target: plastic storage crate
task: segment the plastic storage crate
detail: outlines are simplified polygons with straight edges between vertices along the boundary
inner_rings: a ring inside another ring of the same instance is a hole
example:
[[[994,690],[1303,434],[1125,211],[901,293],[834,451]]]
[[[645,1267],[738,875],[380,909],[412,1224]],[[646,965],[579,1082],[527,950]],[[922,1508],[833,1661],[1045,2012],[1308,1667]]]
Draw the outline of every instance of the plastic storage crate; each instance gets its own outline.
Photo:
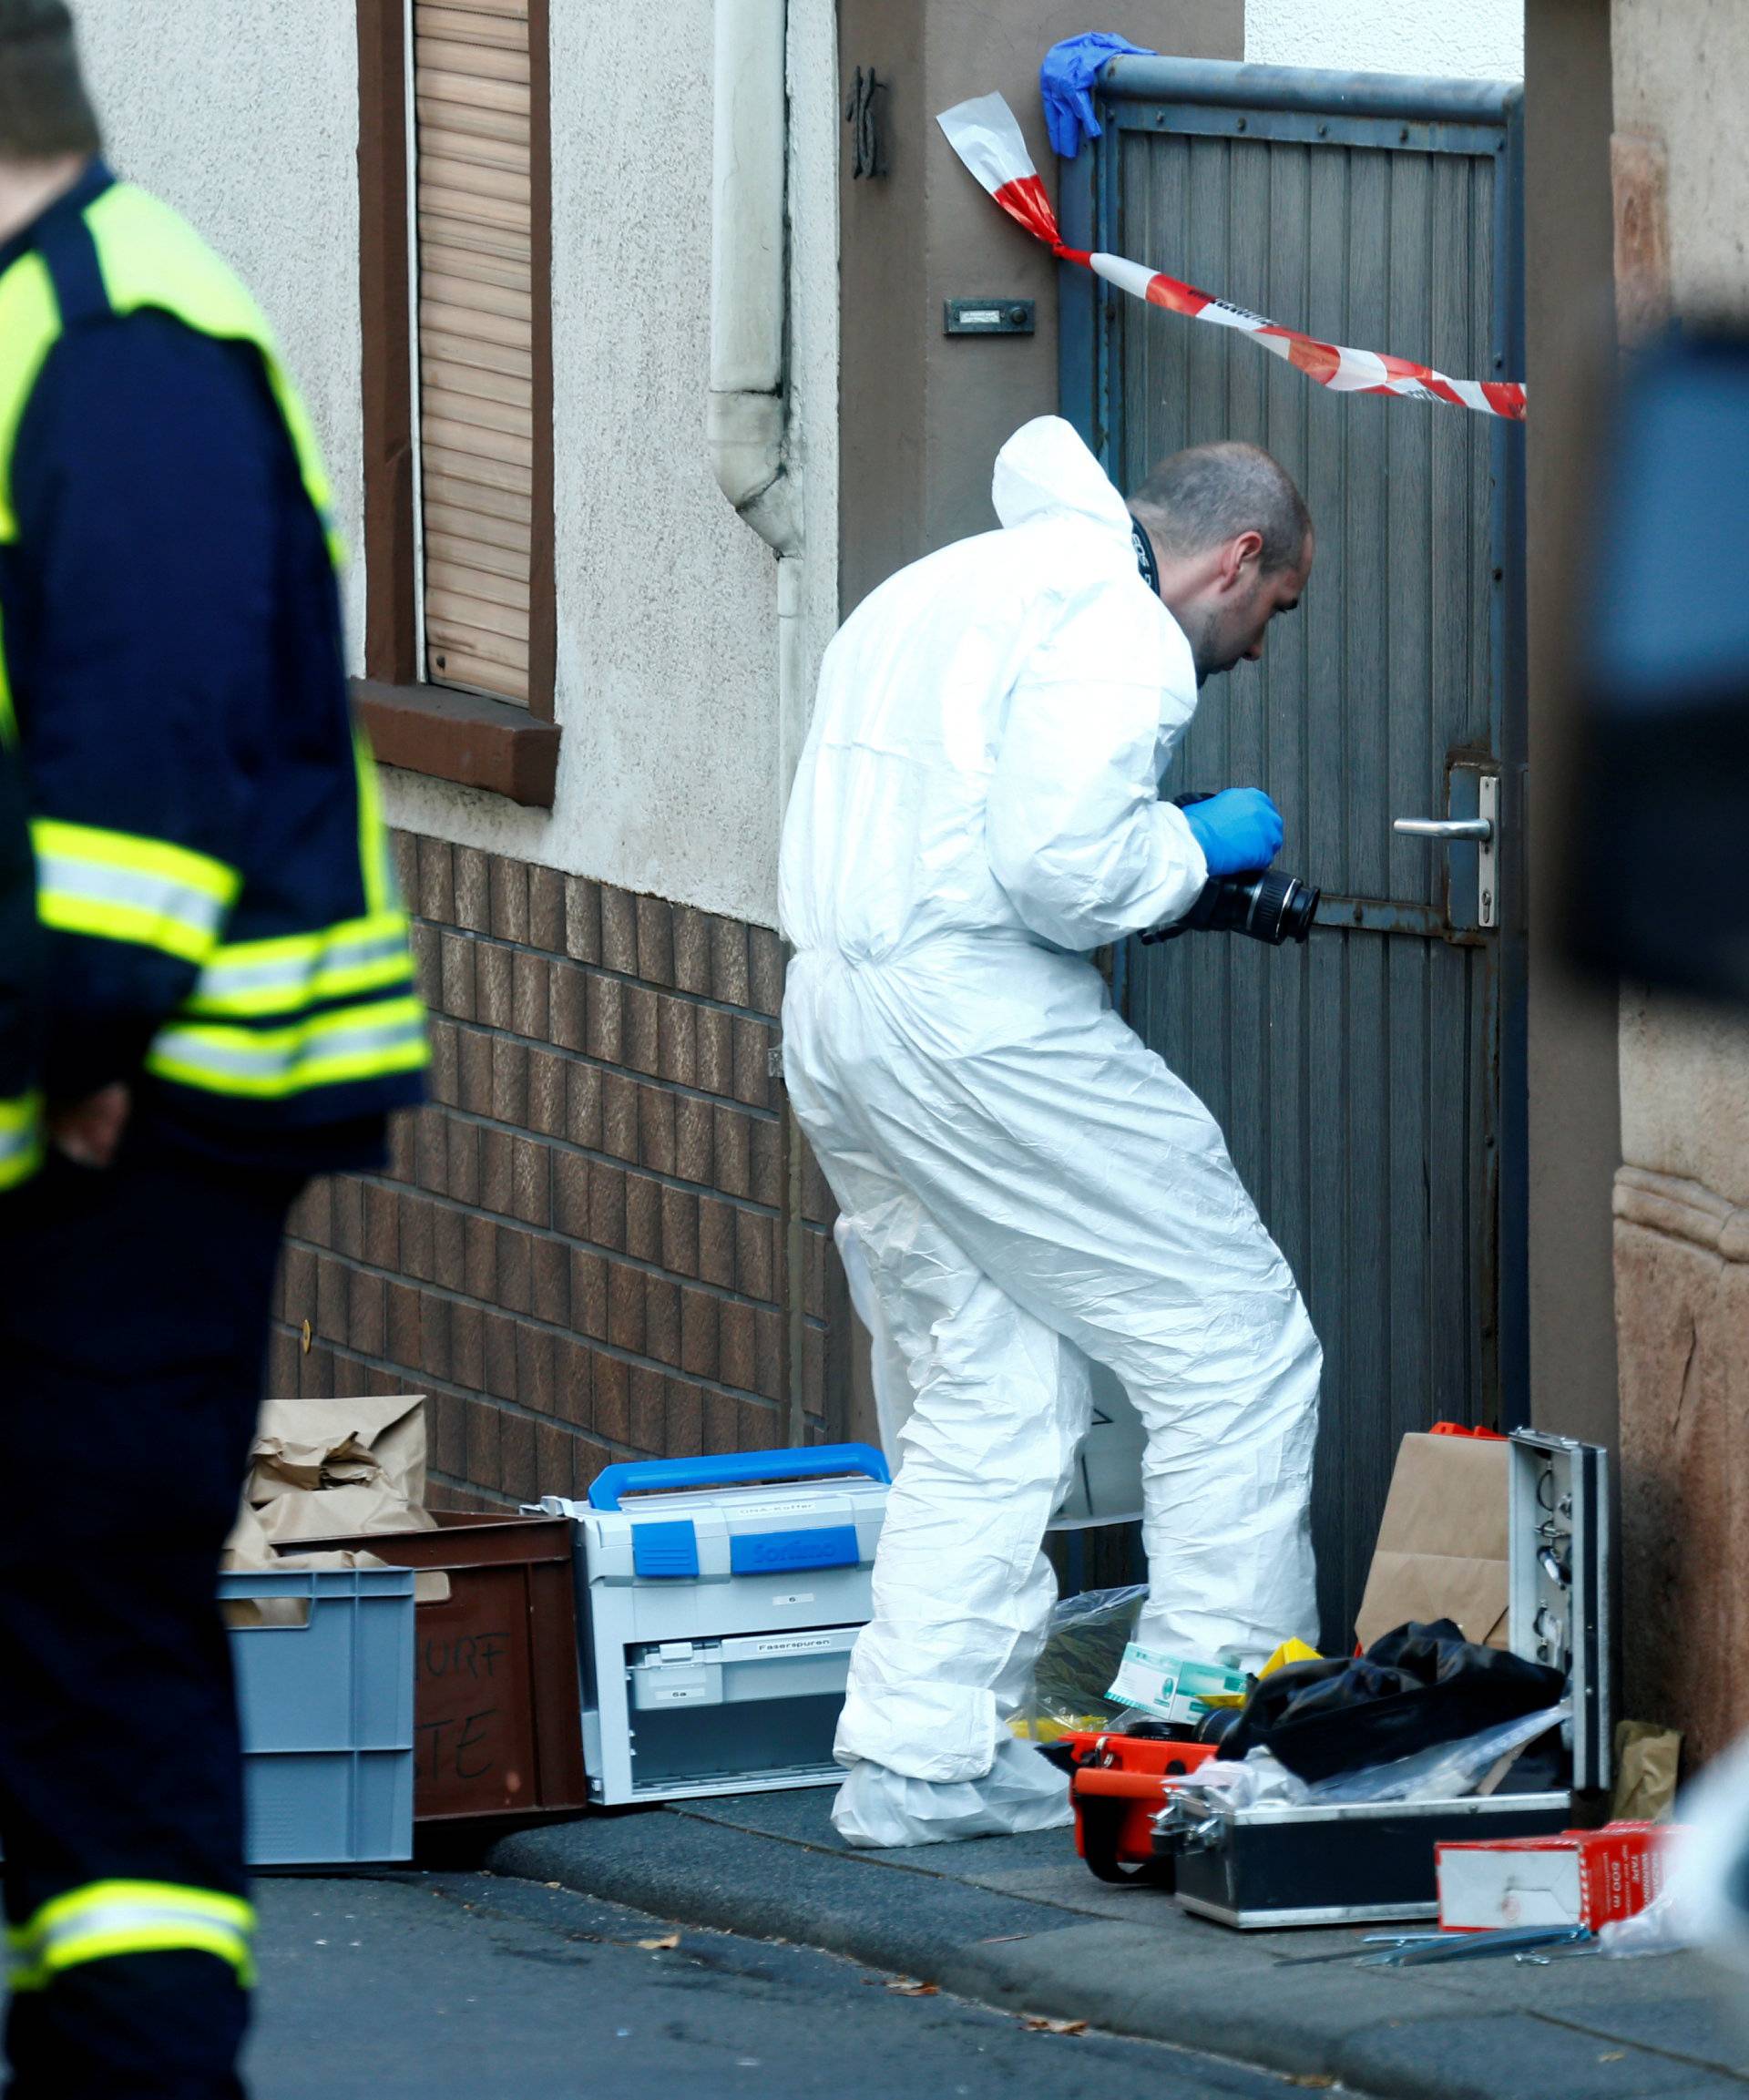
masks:
[[[326,1865],[408,1859],[413,1839],[414,1576],[411,1570],[385,1568],[326,1571],[253,1571],[220,1576],[220,1602],[307,1600],[306,1623],[230,1628],[244,1751],[248,1859],[252,1866]]]

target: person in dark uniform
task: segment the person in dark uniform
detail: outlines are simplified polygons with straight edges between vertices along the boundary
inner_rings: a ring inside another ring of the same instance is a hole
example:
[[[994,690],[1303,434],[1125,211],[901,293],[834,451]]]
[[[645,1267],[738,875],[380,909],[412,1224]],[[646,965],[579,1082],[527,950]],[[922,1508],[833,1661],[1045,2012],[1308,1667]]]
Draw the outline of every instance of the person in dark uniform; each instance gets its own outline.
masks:
[[[63,0],[0,0],[0,669],[5,775],[23,781],[46,987],[38,1071],[0,1064],[0,1155],[24,1163],[0,1203],[0,1801],[11,1988],[7,2038],[14,2100],[213,2100],[235,2095],[251,1964],[239,1731],[214,1576],[239,1493],[261,1384],[271,1284],[287,1208],[311,1174],[381,1163],[387,1111],[420,1099],[426,1037],[369,753],[350,716],[326,479],[307,416],[250,293],[178,215],[105,167]],[[28,941],[1,924],[0,1032]],[[15,892],[0,785],[0,911]],[[36,1092],[47,1136],[35,1173]]]
[[[34,869],[15,725],[4,687],[0,685],[0,1205],[36,1174],[42,1156],[42,1101],[38,1087],[43,998],[40,933],[36,923]]]

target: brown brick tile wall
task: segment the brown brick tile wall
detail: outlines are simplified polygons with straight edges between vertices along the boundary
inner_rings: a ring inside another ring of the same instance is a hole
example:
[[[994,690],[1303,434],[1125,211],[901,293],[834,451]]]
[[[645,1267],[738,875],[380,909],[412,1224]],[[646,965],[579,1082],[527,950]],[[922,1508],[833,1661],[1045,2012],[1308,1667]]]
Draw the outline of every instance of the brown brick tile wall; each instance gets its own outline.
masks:
[[[426,1391],[434,1499],[455,1507],[493,1507],[548,1493],[577,1494],[610,1460],[755,1449],[786,1442],[785,1148],[780,1087],[767,1075],[782,990],[782,949],[772,931],[435,839],[396,835],[434,1040],[430,1105],[396,1122],[386,1173],[312,1183],[293,1212],[277,1290],[268,1388],[274,1394]],[[830,1245],[831,1195],[811,1159],[805,1175],[803,1408],[811,1441],[836,1419],[845,1324],[842,1279]]]

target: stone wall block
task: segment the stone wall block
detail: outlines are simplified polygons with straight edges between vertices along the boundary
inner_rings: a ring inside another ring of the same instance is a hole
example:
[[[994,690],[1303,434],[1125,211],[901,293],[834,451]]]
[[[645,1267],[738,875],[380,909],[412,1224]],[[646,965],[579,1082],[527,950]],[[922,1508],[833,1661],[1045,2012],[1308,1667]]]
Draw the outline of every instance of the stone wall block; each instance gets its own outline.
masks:
[[[674,981],[672,909],[665,900],[641,896],[635,900],[636,973],[646,985],[666,987]]]
[[[598,964],[601,952],[600,892],[598,884],[581,876],[566,876],[565,881],[565,951],[578,961]]]
[[[565,953],[567,944],[567,910],[565,879],[557,870],[534,866],[528,872],[528,938],[532,946],[549,953]]]
[[[1749,1676],[1716,1666],[1718,1657],[1749,1654],[1749,1265],[1724,1259],[1712,1248],[1618,1219],[1615,1255],[1621,1377],[1625,1697],[1620,1711],[1683,1729],[1693,1761],[1704,1762],[1749,1727]]]
[[[496,854],[491,857],[489,877],[491,931],[496,939],[522,945],[528,940],[528,865]]]
[[[710,934],[711,961],[711,997],[723,1003],[744,1008],[750,1003],[751,978],[747,927],[736,921],[715,917],[711,922]]]
[[[404,892],[420,917],[442,926],[455,923],[454,849],[449,843],[422,835],[413,842],[416,848],[416,886]]]
[[[478,935],[489,932],[491,920],[490,874],[489,856],[478,848],[457,846],[453,849],[454,894],[455,924]]]
[[[627,977],[636,976],[638,967],[636,916],[636,901],[630,894],[608,884],[601,886],[601,964],[604,968]]]

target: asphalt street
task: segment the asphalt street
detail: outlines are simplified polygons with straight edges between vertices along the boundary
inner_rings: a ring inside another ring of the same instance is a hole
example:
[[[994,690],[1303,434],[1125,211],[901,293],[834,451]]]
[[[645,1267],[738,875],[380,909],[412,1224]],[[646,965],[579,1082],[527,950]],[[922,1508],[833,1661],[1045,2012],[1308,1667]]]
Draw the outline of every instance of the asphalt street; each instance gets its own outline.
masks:
[[[1285,2080],[1170,2047],[1089,2033],[1060,2033],[944,1995],[893,1987],[900,1981],[807,1949],[677,1928],[627,1908],[522,1880],[468,1873],[340,1879],[268,1878],[259,1881],[261,1987],[248,2066],[254,2100],[527,2100],[644,2090],[778,2100],[905,2100],[1090,2091],[1110,2100],[1276,2100],[1292,2089]]]

